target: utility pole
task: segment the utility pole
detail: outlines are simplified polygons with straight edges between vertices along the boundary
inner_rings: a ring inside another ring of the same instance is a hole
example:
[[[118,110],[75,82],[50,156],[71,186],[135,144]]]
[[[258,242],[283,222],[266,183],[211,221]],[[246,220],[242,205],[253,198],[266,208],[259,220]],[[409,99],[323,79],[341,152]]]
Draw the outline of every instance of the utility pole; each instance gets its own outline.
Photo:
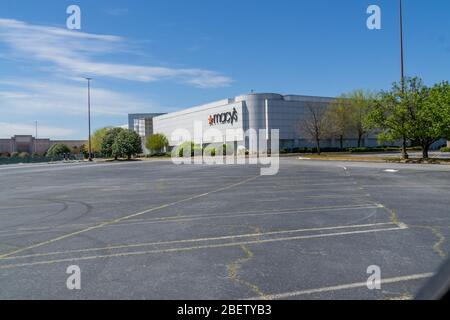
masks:
[[[38,131],[38,122],[36,119],[35,124],[35,133],[34,148],[34,153],[37,154],[37,147]]]
[[[88,159],[91,163],[93,161],[92,157],[92,153],[91,134],[91,108],[90,89],[90,85],[92,78],[85,78],[88,82],[88,131],[89,135],[88,150],[89,156],[88,154]]]
[[[404,90],[404,58],[403,39],[403,15],[402,10],[403,12],[402,4],[402,0],[399,0],[400,23],[400,56],[401,80],[402,90]]]
[[[402,95],[404,96],[405,92],[405,85],[404,64],[404,57],[403,36],[403,11],[402,0],[399,0],[399,8],[400,36],[400,82]],[[404,159],[408,159],[409,157],[407,150],[407,140],[405,136],[403,136],[402,147],[402,158]]]

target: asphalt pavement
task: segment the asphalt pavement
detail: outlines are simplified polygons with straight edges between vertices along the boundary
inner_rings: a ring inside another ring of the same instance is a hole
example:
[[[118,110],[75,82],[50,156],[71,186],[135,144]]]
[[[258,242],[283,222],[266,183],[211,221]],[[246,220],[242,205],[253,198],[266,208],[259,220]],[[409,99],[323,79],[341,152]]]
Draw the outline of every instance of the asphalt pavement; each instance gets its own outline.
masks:
[[[410,299],[446,259],[450,250],[450,166],[315,161],[281,158],[280,171],[276,176],[261,176],[258,165],[232,165],[220,166],[186,165],[177,166],[168,161],[153,161],[112,163],[5,166],[0,168],[0,299]],[[76,265],[81,269],[81,290],[68,290],[66,268]],[[368,270],[372,266],[380,267],[381,275],[381,289],[370,290],[367,286]]]

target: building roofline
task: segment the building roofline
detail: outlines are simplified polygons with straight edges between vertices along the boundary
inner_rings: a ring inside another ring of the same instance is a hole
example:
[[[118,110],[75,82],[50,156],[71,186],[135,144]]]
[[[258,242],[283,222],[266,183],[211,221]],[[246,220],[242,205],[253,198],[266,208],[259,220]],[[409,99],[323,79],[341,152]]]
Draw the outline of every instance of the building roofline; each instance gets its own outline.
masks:
[[[332,102],[337,98],[329,97],[314,96],[300,95],[285,95],[274,93],[250,93],[248,94],[239,95],[233,98],[229,98],[220,100],[205,104],[193,106],[188,108],[164,114],[154,117],[158,119],[166,119],[178,116],[220,107],[248,100],[253,100],[258,99],[267,99],[292,102],[293,101],[307,101],[313,99],[319,102]]]

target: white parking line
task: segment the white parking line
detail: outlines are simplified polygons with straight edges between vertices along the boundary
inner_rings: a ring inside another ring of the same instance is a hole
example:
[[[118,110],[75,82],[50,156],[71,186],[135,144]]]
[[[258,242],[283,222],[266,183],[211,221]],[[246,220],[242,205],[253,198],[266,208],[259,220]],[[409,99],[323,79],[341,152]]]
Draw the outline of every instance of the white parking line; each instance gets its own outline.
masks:
[[[268,300],[277,300],[290,298],[313,294],[317,293],[332,292],[341,290],[345,290],[359,288],[367,288],[367,282],[360,282],[356,283],[353,283],[341,285],[312,289],[276,294],[263,296]],[[399,277],[390,278],[382,279],[380,284],[389,284],[409,281],[420,280],[430,278],[435,274],[432,273],[425,273],[421,274],[418,274]],[[260,300],[262,297],[255,297],[246,300]]]
[[[59,255],[73,253],[79,253],[119,249],[143,247],[149,246],[173,244],[178,244],[200,242],[246,238],[259,237],[307,232],[322,231],[327,231],[345,229],[350,229],[365,228],[387,226],[392,226],[396,224],[390,222],[386,223],[367,224],[359,225],[350,225],[316,228],[310,228],[276,231],[263,233],[243,234],[203,238],[168,241],[135,244],[111,246],[100,248],[92,248],[55,252],[8,257],[0,259],[0,261],[21,259],[26,258],[31,258],[47,256]],[[407,229],[406,225],[403,229]]]
[[[375,204],[359,204],[357,205],[329,206],[320,207],[309,207],[293,209],[287,209],[276,211],[245,211],[233,213],[228,212],[219,214],[183,215],[154,218],[144,218],[130,219],[123,222],[110,225],[106,227],[116,227],[136,225],[156,224],[161,223],[173,223],[193,221],[215,219],[224,219],[246,217],[278,215],[284,215],[308,213],[348,210],[376,209],[383,208]],[[93,226],[101,222],[94,222],[89,224],[80,224],[56,226],[48,226],[37,228],[23,228],[16,230],[18,232],[6,231],[0,231],[0,238],[12,236],[27,235],[58,232],[72,228]]]
[[[125,257],[138,256],[162,253],[171,253],[191,251],[197,250],[219,248],[236,247],[244,245],[258,245],[267,243],[271,243],[302,240],[306,239],[323,238],[339,236],[374,233],[392,231],[398,231],[403,230],[406,228],[396,227],[394,228],[387,228],[344,232],[312,235],[289,237],[260,240],[254,240],[216,244],[187,247],[162,249],[143,251],[136,251],[113,254],[79,257],[42,261],[38,261],[27,263],[4,265],[0,265],[0,270],[24,267],[30,267],[55,264],[60,263],[68,263],[103,259]],[[4,258],[0,258],[0,261],[6,260],[4,255]]]
[[[21,248],[15,250],[4,254],[0,254],[0,259],[22,252],[34,249],[51,244],[55,242],[59,241],[79,235],[84,233],[103,228],[107,226],[115,224],[135,218],[140,216],[167,208],[173,207],[173,206],[202,198],[218,192],[225,191],[235,187],[240,186],[256,179],[261,176],[254,176],[249,178],[248,178],[221,188],[213,190],[176,201],[164,204],[160,206],[152,208],[142,211],[131,214],[118,218],[103,222],[93,226],[89,227],[73,232],[42,242],[34,244]]]

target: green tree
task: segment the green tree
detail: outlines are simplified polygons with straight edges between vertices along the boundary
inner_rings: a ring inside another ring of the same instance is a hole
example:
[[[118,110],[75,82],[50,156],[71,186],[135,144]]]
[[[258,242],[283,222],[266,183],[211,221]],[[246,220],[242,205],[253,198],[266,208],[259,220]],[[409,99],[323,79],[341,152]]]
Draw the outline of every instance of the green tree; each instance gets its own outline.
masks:
[[[71,150],[70,149],[67,145],[63,144],[53,144],[47,152],[47,156],[50,157],[56,157],[60,156],[64,154],[70,154]]]
[[[369,130],[365,125],[365,120],[367,116],[372,105],[373,105],[376,98],[376,95],[368,91],[357,90],[346,96],[349,102],[349,126],[352,133],[356,135],[358,143],[358,147],[362,147],[364,139]]]
[[[117,160],[117,156],[113,155],[113,152],[112,147],[116,139],[121,132],[125,131],[125,129],[119,128],[112,128],[108,130],[103,138],[101,146],[101,150],[102,154],[106,157],[110,157],[114,156],[115,160]]]
[[[410,140],[411,126],[411,115],[408,106],[408,101],[408,97],[418,90],[417,86],[418,84],[416,80],[410,78],[405,81],[404,85],[398,83],[394,83],[389,91],[379,93],[370,110],[365,118],[365,127],[374,130],[379,130],[378,139],[383,142],[401,140],[402,146],[402,159],[408,159],[407,146]]]
[[[423,152],[423,158],[427,159],[429,156],[429,148],[433,143],[450,134],[450,115],[449,86],[448,82],[443,82],[427,89],[420,78],[415,77],[406,79],[404,84],[395,83],[390,91],[381,93],[379,98],[366,118],[366,124],[369,128],[380,128],[379,139],[383,141],[389,141],[402,140],[402,157],[407,160],[408,156],[406,149],[408,141],[414,141],[421,145]]]
[[[142,142],[140,136],[136,132],[129,130],[122,130],[117,136],[112,146],[112,155],[117,158],[120,157],[127,157],[128,160],[130,160],[132,156],[137,154],[142,153]]]
[[[448,82],[443,82],[433,86],[432,88],[426,88],[425,86],[417,85],[417,91],[409,96],[408,106],[412,122],[410,135],[412,140],[417,142],[421,145],[424,159],[428,159],[430,146],[434,143],[445,137],[450,136],[450,87]]]
[[[92,153],[101,153],[102,151],[102,143],[105,136],[109,131],[111,129],[107,127],[96,130],[91,136],[91,145]]]
[[[346,137],[350,134],[351,128],[350,124],[351,112],[350,104],[345,95],[340,96],[342,97],[337,98],[327,111],[327,116],[331,125],[331,135],[336,136],[339,140],[340,149],[343,150],[344,146],[344,141]]]
[[[450,124],[448,124],[449,119],[450,115],[449,108],[450,110],[450,85],[448,81],[444,81],[436,85],[431,88],[428,103],[437,105],[437,108],[441,108],[443,116],[446,115],[444,122],[443,131],[443,137],[450,141]],[[448,142],[446,147],[450,147],[450,143]]]
[[[362,147],[365,135],[368,133],[368,129],[364,123],[366,117],[375,98],[374,94],[370,92],[366,92],[362,90],[355,90],[355,91],[341,95],[330,107],[327,113],[331,127],[331,134],[339,138],[340,145],[340,149],[343,150],[343,143],[346,137],[356,137],[358,142],[358,147]]]
[[[146,139],[146,145],[145,143],[146,148],[152,152],[160,153],[170,145],[166,136],[162,134],[155,134],[150,136]]]

